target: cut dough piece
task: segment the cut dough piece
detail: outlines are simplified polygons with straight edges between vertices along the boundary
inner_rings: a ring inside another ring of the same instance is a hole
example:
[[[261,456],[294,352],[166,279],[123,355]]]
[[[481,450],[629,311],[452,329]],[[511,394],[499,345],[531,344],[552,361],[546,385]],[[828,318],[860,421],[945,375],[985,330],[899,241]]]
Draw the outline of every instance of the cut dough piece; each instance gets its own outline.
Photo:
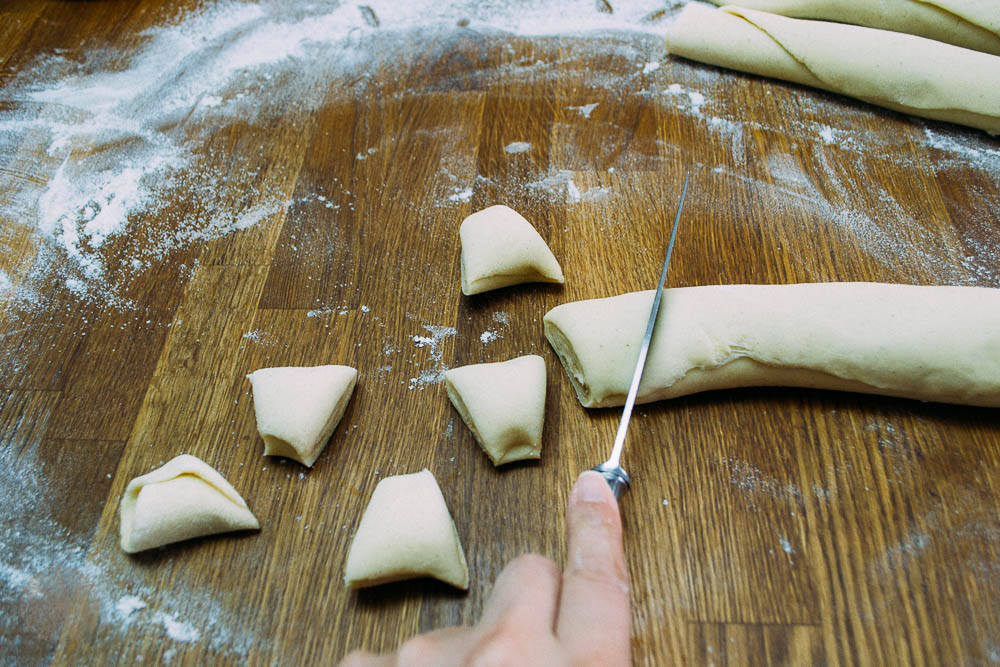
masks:
[[[469,586],[469,571],[457,531],[435,477],[426,469],[418,473],[387,477],[378,483],[363,515],[348,554],[345,570],[345,585],[350,588],[358,588],[418,577],[433,577],[464,590]]]
[[[740,0],[739,5],[744,8],[769,12],[795,18],[842,22],[916,35],[1000,56],[1000,11],[995,0],[871,0]],[[723,0],[711,0],[718,5],[728,4]]]
[[[447,393],[452,403],[483,449],[496,466],[521,459],[536,459],[540,457],[546,390],[546,370],[543,358],[536,355],[528,355],[504,362],[469,365],[448,370],[445,375]]]
[[[511,285],[530,282],[564,283],[564,278],[560,266],[544,240],[525,218],[508,206],[496,205],[468,216],[460,226],[461,254],[461,281],[463,294],[471,295]]]
[[[718,66],[786,80],[839,93],[905,113],[967,125],[995,134],[1000,133],[1000,57],[915,36],[884,30],[819,21],[800,20],[732,6],[716,9],[692,3],[687,4],[667,31],[666,40],[670,53]]]
[[[258,430],[265,443],[265,455],[281,456],[293,459],[311,467],[322,451],[342,417],[352,394],[357,380],[357,370],[349,366],[325,365],[313,367],[280,367],[257,370],[246,377],[251,381]]]
[[[933,401],[1000,407],[1000,289],[975,287],[917,286],[870,283],[816,283],[812,284],[705,286],[665,290],[637,401],[643,403],[708,390],[748,386],[798,386],[882,394]],[[624,403],[649,314],[653,291],[558,305],[544,316],[545,334],[564,365],[584,407],[616,406]]]
[[[180,455],[156,470],[131,480],[127,487],[120,506],[120,545],[125,552],[133,553],[192,538],[219,533],[240,530],[259,529],[259,523],[237,491],[214,469],[198,458],[190,455]]]

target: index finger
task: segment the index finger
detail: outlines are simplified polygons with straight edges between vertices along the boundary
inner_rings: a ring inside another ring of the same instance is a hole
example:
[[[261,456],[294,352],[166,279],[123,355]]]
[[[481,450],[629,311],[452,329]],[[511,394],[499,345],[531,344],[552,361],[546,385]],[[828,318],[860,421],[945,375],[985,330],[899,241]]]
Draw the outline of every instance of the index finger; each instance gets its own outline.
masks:
[[[622,529],[617,503],[606,482],[599,473],[588,471],[580,475],[570,495],[567,516],[568,547],[560,600],[556,633],[564,648],[607,665],[628,665],[630,661],[630,594],[622,544]]]

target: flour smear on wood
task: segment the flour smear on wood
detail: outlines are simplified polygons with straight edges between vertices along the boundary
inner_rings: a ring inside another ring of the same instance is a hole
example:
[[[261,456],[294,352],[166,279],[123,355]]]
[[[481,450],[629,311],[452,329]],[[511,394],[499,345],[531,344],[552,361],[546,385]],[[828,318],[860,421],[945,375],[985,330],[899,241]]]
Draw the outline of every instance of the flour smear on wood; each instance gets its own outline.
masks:
[[[386,0],[365,3],[216,3],[145,32],[134,52],[101,51],[46,54],[23,72],[15,72],[0,96],[7,106],[0,114],[0,154],[8,163],[0,175],[0,218],[7,229],[31,231],[31,244],[42,261],[31,266],[0,255],[0,289],[24,303],[32,297],[31,271],[55,270],[75,296],[124,307],[119,298],[136,276],[170,253],[284,216],[290,198],[268,186],[281,178],[264,171],[287,168],[259,152],[251,140],[229,154],[211,144],[212,132],[235,122],[256,123],[301,114],[303,120],[325,102],[328,89],[340,83],[345,92],[374,76],[380,64],[412,60],[445,36],[459,34],[582,35],[599,31],[661,35],[664,21],[650,19],[663,4],[655,1],[628,2],[609,15],[585,1],[569,12],[563,3],[507,2],[445,3],[419,0],[403,3]],[[357,157],[365,160],[376,152],[372,148]],[[613,40],[601,47],[615,49]]]
[[[22,305],[29,304],[54,271],[74,297],[126,308],[128,288],[137,277],[177,251],[265,223],[279,224],[292,201],[279,186],[289,166],[263,153],[250,135],[229,153],[212,143],[213,132],[237,122],[253,124],[280,117],[293,130],[304,128],[311,113],[328,101],[330,87],[359,92],[385,64],[413,62],[463,34],[501,39],[505,35],[566,37],[580,50],[615,55],[633,62],[632,73],[593,72],[593,84],[625,90],[695,117],[713,132],[732,135],[736,146],[747,122],[753,127],[767,121],[718,117],[708,93],[726,75],[699,68],[705,91],[665,80],[663,33],[681,2],[640,0],[599,3],[592,2],[474,1],[446,3],[431,0],[291,3],[266,0],[260,3],[218,2],[145,31],[129,53],[101,50],[46,54],[23,71],[13,72],[0,92],[0,156],[6,163],[0,174],[0,243],[0,294]],[[927,131],[926,143],[959,164],[974,164],[995,177],[1000,170],[1000,150]],[[850,149],[853,143],[840,129],[803,122],[811,140]],[[557,62],[538,62],[499,66],[496,74],[515,79],[519,72],[558,77]],[[540,192],[561,203],[578,204],[588,198],[574,186],[562,191]],[[464,186],[443,194],[441,204],[447,206],[468,202],[472,192]],[[886,138],[862,137],[858,144],[877,151]],[[588,120],[596,103],[569,107]],[[28,245],[35,256],[31,262],[12,247]],[[375,155],[372,149],[358,155],[359,161]],[[514,154],[527,143],[508,144]],[[540,184],[559,175],[541,174]]]

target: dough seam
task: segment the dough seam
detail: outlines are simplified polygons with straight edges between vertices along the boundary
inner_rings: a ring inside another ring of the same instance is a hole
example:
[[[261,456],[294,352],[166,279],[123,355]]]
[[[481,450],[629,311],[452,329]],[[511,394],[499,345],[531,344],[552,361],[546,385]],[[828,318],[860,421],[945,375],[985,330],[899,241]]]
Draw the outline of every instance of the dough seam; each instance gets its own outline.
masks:
[[[770,39],[779,48],[783,51],[804,70],[803,74],[812,79],[814,83],[805,84],[833,93],[841,95],[846,94],[834,85],[818,75],[803,60],[790,50],[770,31],[762,25],[755,22],[743,14],[729,11],[729,5],[721,9],[730,15],[741,19]],[[911,101],[906,105],[902,105],[888,96],[879,96],[863,94],[856,94],[855,99],[903,113],[913,114],[913,109],[930,112],[941,111],[964,113],[974,113],[961,108],[951,107],[942,107],[938,105],[922,105]],[[864,26],[857,26],[866,29],[871,29]]]

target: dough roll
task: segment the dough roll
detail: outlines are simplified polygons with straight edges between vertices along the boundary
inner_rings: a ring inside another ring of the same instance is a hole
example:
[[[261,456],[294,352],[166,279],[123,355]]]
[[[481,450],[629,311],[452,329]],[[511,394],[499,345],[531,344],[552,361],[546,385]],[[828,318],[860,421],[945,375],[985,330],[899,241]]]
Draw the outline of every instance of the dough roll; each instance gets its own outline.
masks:
[[[967,125],[995,134],[1000,133],[1000,57],[906,34],[851,25],[796,19],[730,6],[717,9],[689,3],[666,32],[667,49],[673,54],[723,67],[781,79],[834,92],[905,113]]]
[[[793,18],[841,22],[916,35],[1000,56],[1000,8],[994,0],[739,0],[740,7],[779,14]],[[725,0],[710,0],[718,5],[726,5]]]
[[[919,286],[872,283],[809,283],[805,284],[708,286],[666,289],[637,400],[638,404],[710,390],[750,386],[792,386],[874,393],[931,401],[1000,407],[1000,289],[975,287]],[[563,363],[584,408],[623,405],[649,315],[653,290],[606,298],[566,303],[550,310],[544,317],[545,335]]]

